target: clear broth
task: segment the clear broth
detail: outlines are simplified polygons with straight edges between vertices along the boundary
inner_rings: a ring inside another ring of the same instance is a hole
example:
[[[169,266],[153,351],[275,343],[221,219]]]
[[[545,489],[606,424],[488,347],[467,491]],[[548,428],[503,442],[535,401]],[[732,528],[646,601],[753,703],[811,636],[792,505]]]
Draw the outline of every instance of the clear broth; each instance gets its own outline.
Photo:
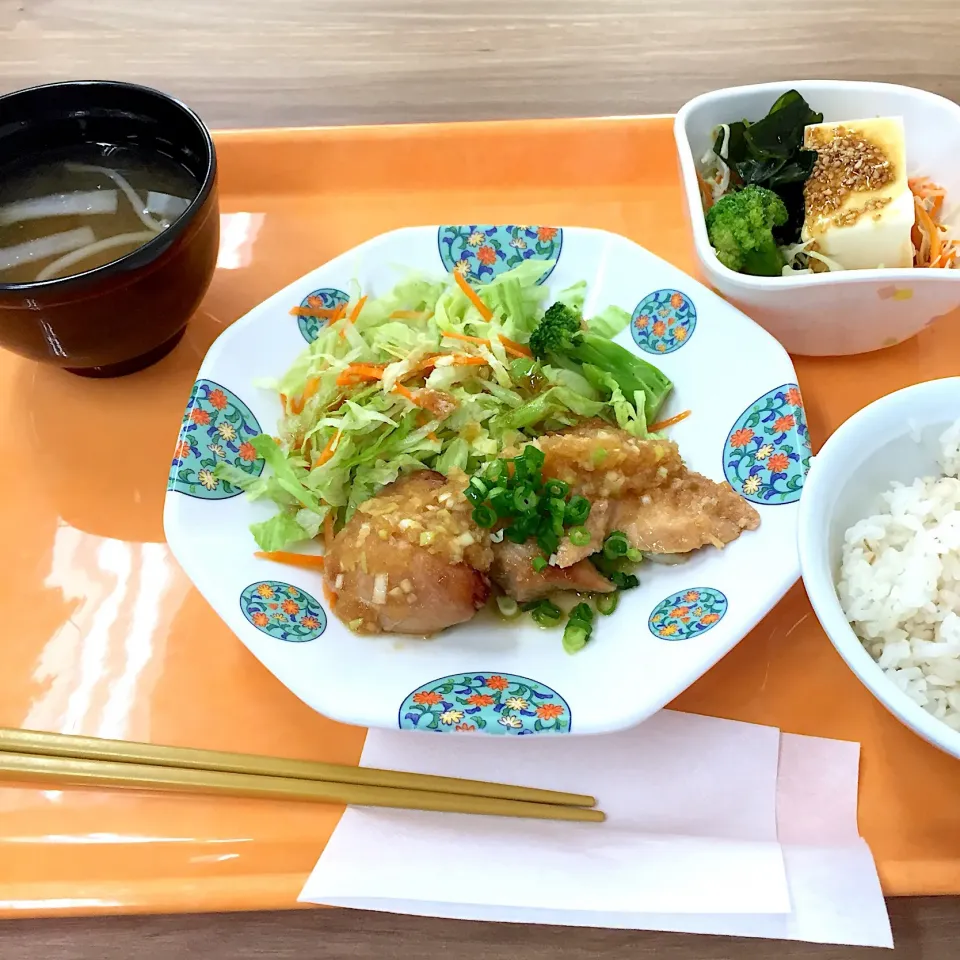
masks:
[[[127,147],[94,146],[31,157],[9,165],[0,172],[0,283],[30,282],[75,275],[124,257],[171,226],[200,191],[198,181],[172,158]],[[80,168],[96,166],[117,173],[137,197],[134,204],[121,184],[105,172]]]

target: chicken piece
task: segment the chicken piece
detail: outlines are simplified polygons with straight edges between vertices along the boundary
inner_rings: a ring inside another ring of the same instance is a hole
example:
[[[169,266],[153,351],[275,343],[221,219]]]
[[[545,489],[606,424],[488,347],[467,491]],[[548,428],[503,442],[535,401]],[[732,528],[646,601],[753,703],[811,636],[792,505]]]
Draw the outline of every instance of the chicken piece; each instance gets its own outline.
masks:
[[[488,533],[472,522],[470,505],[463,495],[467,479],[460,475],[449,480],[431,471],[420,471],[394,482],[363,504],[336,537],[325,561],[325,582],[336,595],[335,613],[355,631],[367,633],[388,632],[428,635],[472,618],[489,597],[490,582],[485,572],[492,562]]]
[[[493,546],[494,559],[490,575],[507,595],[522,603],[544,598],[558,591],[571,591],[595,593],[609,593],[615,589],[612,583],[600,574],[589,561],[582,561],[563,569],[551,565],[539,572],[533,569],[532,562],[535,557],[542,554],[536,544],[529,542],[518,544],[506,540]]]
[[[567,535],[562,539],[555,558],[556,565],[561,568],[568,568],[592,555],[601,549],[605,538],[613,528],[611,524],[613,512],[611,508],[613,501],[602,499],[592,502],[589,516],[583,525],[590,534],[590,540],[586,545],[580,546],[574,545]]]
[[[625,533],[631,546],[645,552],[660,554],[683,554],[709,544],[720,548],[737,539],[744,530],[754,530],[759,526],[760,518],[755,508],[736,493],[728,483],[718,483],[691,470],[646,494],[626,498],[616,502],[610,515],[608,532],[617,528]]]
[[[562,432],[543,436],[532,442],[544,452],[545,460],[541,474],[546,478],[556,478],[569,483],[575,492],[592,499],[626,496],[631,493],[642,493],[663,484],[685,470],[677,445],[673,441],[659,439],[641,440],[616,427],[599,420],[590,420]]]

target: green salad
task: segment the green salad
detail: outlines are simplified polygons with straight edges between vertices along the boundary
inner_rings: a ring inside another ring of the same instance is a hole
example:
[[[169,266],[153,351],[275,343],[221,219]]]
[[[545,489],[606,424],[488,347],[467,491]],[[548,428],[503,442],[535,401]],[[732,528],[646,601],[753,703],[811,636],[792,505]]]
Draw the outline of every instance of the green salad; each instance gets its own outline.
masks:
[[[546,288],[536,283],[553,264],[531,259],[474,290],[459,273],[438,281],[411,274],[382,297],[366,297],[356,288],[349,304],[335,310],[307,307],[326,325],[281,378],[261,385],[279,392],[284,412],[275,437],[263,433],[251,442],[270,469],[258,479],[225,462],[217,465],[215,475],[245,490],[249,497],[274,502],[277,514],[250,527],[260,549],[271,552],[339,529],[360,505],[402,474],[429,468],[447,476],[456,469],[473,476],[523,441],[591,418],[601,418],[642,439],[650,432],[672,383],[661,371],[611,340],[631,322],[629,313],[612,305],[589,319],[581,319],[587,283],[580,282],[556,294],[548,308]]]

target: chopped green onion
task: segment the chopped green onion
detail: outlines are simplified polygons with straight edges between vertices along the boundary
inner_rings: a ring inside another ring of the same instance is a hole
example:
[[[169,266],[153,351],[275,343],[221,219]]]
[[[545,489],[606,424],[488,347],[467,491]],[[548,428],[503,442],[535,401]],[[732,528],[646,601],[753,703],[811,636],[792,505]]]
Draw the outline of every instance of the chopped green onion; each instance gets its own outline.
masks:
[[[531,487],[524,485],[517,489],[513,495],[513,504],[516,510],[522,513],[528,513],[534,511],[540,499]]]
[[[545,627],[551,627],[557,625],[561,618],[561,610],[549,600],[541,600],[522,605],[521,609],[530,612],[533,619],[538,625]]]
[[[594,617],[594,613],[591,607],[586,602],[580,602],[570,611],[569,620],[578,620],[588,624],[592,624]]]
[[[483,502],[484,498],[484,494],[471,484],[465,489],[464,494],[467,500],[474,504],[479,504]]]
[[[577,525],[582,524],[588,519],[590,512],[590,502],[584,497],[580,495],[574,495],[566,505],[564,519],[566,525]]]
[[[519,607],[516,600],[505,595],[497,595],[496,601],[499,611],[503,617],[513,617],[517,615],[519,611]]]
[[[524,449],[523,453],[523,457],[534,471],[539,472],[543,465],[545,460],[545,455],[542,450],[532,444],[528,444]]]
[[[587,528],[582,526],[578,526],[569,530],[568,535],[571,542],[574,546],[585,546],[589,544],[592,536]]]
[[[612,615],[617,608],[619,600],[619,593],[615,592],[607,594],[602,594],[596,598],[596,606],[599,613],[605,616]]]
[[[606,558],[612,560],[625,556],[630,548],[625,534],[621,531],[613,531],[604,542],[603,553]]]
[[[630,562],[639,563],[643,558],[643,554],[639,549],[631,547],[627,552],[626,557]]]
[[[506,539],[513,543],[522,544],[527,540],[528,534],[526,530],[516,525],[511,525],[504,530],[504,535]]]
[[[550,526],[553,531],[558,537],[563,535],[566,504],[562,499],[550,497],[547,502],[547,510],[550,521]]]
[[[474,509],[472,513],[472,520],[480,527],[486,529],[493,527],[497,521],[497,515],[493,509],[485,504],[479,504]]]
[[[489,486],[483,479],[478,476],[475,476],[470,479],[469,487],[475,490],[480,495],[482,499],[487,496],[489,490]]]
[[[541,556],[533,557],[532,566],[535,572],[540,573],[549,565],[547,559]]]
[[[541,529],[537,536],[537,543],[541,550],[549,556],[553,555],[557,550],[559,546],[560,538],[553,530],[549,529]]]
[[[503,460],[497,459],[487,464],[485,471],[488,480],[496,484],[507,472]]]
[[[573,654],[583,649],[589,640],[592,630],[590,625],[578,620],[571,620],[567,624],[564,630],[562,641],[563,649],[569,654]]]
[[[546,482],[544,486],[544,492],[546,496],[553,498],[565,499],[570,490],[569,485],[563,481],[555,479],[551,479]]]
[[[625,590],[634,588],[639,585],[639,579],[634,575],[630,574],[626,574],[620,571],[615,571],[611,574],[607,576],[618,590]]]

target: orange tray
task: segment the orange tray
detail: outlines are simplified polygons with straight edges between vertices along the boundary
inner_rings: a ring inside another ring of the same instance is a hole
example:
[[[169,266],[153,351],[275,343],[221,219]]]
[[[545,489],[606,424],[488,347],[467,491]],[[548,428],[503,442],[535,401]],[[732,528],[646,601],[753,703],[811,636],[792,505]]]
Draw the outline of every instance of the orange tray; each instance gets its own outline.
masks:
[[[221,330],[266,296],[326,260],[380,232],[413,223],[528,222],[599,227],[626,235],[689,271],[695,265],[684,219],[670,119],[636,118],[313,130],[228,132],[216,136],[222,171],[223,241],[219,269],[202,307],[175,353],[144,373],[110,382],[82,379],[0,353],[0,428],[9,464],[2,517],[0,725],[356,763],[366,732],[334,723],[310,711],[274,679],[215,616],[174,562],[163,540],[161,512],[172,447],[191,384],[205,351]],[[289,908],[339,818],[339,808],[301,804],[4,786],[0,788],[0,916]],[[798,584],[760,626],[674,705],[681,709],[779,726],[789,732],[857,740],[863,744],[860,821],[889,895],[960,893],[960,832],[955,828],[960,764],[919,740],[877,704],[833,651]],[[796,360],[815,445],[865,403],[915,381],[958,373],[960,334],[951,320],[942,320],[902,346],[859,358]]]

